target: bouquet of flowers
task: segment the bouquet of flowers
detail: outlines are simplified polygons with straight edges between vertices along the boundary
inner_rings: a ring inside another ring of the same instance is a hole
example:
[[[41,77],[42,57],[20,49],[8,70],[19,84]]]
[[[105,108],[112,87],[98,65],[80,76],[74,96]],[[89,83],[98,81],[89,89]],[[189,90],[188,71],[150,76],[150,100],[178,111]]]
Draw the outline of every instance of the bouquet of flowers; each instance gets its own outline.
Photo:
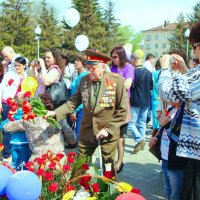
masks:
[[[88,164],[89,158],[77,158],[76,153],[70,151],[66,157],[64,153],[55,154],[49,151],[40,157],[36,157],[33,162],[29,162],[25,164],[28,170],[34,172],[39,176],[42,183],[42,190],[40,198],[42,200],[73,200],[93,200],[97,199],[101,200],[113,200],[122,193],[130,192],[139,193],[141,192],[138,189],[134,188],[128,183],[118,183],[107,177],[105,172],[104,176],[99,176],[98,173],[88,173],[89,168]],[[82,175],[73,178],[74,170],[78,169],[82,171]]]
[[[25,131],[26,136],[31,150],[32,152],[32,156],[37,156],[41,155],[54,146],[54,154],[59,152],[64,151],[64,144],[63,137],[61,133],[61,125],[56,120],[51,117],[45,118],[47,111],[45,107],[40,98],[30,98],[30,92],[25,92],[27,93],[22,93],[20,97],[18,95],[17,99],[8,98],[7,100],[10,110],[8,116],[9,121],[3,126],[4,130],[8,132],[12,132]],[[23,114],[22,119],[15,120],[15,115],[17,112],[18,108],[22,108]]]

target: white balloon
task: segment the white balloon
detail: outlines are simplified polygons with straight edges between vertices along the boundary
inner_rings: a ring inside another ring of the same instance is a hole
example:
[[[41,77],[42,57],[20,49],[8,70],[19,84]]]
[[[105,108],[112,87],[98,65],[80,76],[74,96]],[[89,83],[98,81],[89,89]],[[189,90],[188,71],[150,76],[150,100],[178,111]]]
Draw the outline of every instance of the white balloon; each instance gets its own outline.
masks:
[[[77,25],[80,19],[80,15],[78,11],[74,8],[70,8],[66,10],[64,15],[64,19],[67,24],[71,27],[73,27]]]
[[[87,49],[87,48],[89,45],[89,40],[87,36],[83,35],[80,35],[76,37],[75,42],[75,48],[76,46],[77,50],[82,51],[86,49]]]
[[[124,43],[124,48],[131,52],[133,48],[133,45],[130,43],[126,43],[125,45]]]

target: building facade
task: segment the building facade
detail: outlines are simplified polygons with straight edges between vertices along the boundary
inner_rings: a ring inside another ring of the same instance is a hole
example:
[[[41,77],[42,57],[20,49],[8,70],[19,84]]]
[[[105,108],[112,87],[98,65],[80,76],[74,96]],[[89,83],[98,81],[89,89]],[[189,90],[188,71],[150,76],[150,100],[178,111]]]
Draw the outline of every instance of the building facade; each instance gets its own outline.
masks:
[[[152,53],[155,57],[159,57],[160,56],[164,53],[169,51],[170,47],[169,40],[168,40],[171,36],[172,38],[172,33],[175,31],[176,27],[176,23],[168,23],[165,21],[166,22],[162,25],[148,30],[143,31],[144,38],[143,41],[143,50],[145,54],[144,59],[148,53]]]

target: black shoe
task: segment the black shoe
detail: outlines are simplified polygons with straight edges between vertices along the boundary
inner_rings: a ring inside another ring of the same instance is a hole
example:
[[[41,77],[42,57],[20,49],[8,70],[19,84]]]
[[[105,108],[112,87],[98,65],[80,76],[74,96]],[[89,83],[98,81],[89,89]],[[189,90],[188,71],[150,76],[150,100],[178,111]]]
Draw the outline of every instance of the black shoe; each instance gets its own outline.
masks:
[[[76,148],[76,143],[74,144],[68,144],[64,147],[68,149]]]
[[[117,169],[117,173],[120,173],[122,171],[124,164],[123,162],[122,162],[118,170]]]

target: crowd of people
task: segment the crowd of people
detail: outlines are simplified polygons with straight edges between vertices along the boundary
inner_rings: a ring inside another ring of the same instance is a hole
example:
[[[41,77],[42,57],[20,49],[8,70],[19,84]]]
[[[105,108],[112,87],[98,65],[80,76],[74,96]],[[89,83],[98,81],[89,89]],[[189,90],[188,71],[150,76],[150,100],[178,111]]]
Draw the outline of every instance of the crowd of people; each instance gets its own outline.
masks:
[[[4,148],[2,154],[4,161],[11,162],[13,167],[18,170],[22,162],[26,162],[30,159],[31,153],[26,136],[25,130],[12,133],[5,131],[4,126],[12,118],[8,117],[13,108],[7,99],[16,99],[19,103],[23,93],[21,85],[25,77],[34,77],[38,85],[32,96],[41,98],[47,110],[47,116],[53,116],[58,121],[62,121],[62,126],[66,126],[76,134],[76,140],[71,143],[63,131],[59,132],[64,136],[64,144],[67,148],[76,147],[78,156],[91,157],[97,147],[101,145],[103,165],[104,170],[106,164],[112,163],[111,169],[113,177],[123,169],[124,164],[123,159],[125,144],[125,136],[129,131],[137,143],[134,147],[133,154],[139,153],[145,146],[146,125],[150,119],[153,123],[153,134],[149,144],[150,148],[157,145],[159,149],[159,155],[162,162],[162,171],[164,190],[168,199],[183,200],[200,200],[199,183],[200,165],[200,142],[199,129],[200,123],[199,90],[200,86],[199,79],[200,67],[199,63],[200,55],[200,22],[191,28],[189,40],[193,48],[194,57],[192,70],[189,66],[184,54],[181,50],[173,50],[159,57],[156,62],[153,54],[148,54],[144,63],[144,52],[139,49],[132,53],[131,58],[127,57],[126,49],[120,45],[113,48],[108,56],[96,50],[88,49],[81,53],[76,55],[74,64],[70,63],[70,58],[66,51],[56,48],[49,49],[45,53],[45,58],[36,59],[29,63],[28,59],[15,52],[12,47],[7,46],[2,49],[2,60],[0,64],[0,109],[2,117],[1,127],[2,131]],[[64,104],[54,100],[49,91],[50,86],[62,81],[66,84],[66,94],[62,94],[68,99]],[[13,120],[22,120],[22,113],[20,106],[14,116]],[[117,153],[117,161],[114,161]]]

